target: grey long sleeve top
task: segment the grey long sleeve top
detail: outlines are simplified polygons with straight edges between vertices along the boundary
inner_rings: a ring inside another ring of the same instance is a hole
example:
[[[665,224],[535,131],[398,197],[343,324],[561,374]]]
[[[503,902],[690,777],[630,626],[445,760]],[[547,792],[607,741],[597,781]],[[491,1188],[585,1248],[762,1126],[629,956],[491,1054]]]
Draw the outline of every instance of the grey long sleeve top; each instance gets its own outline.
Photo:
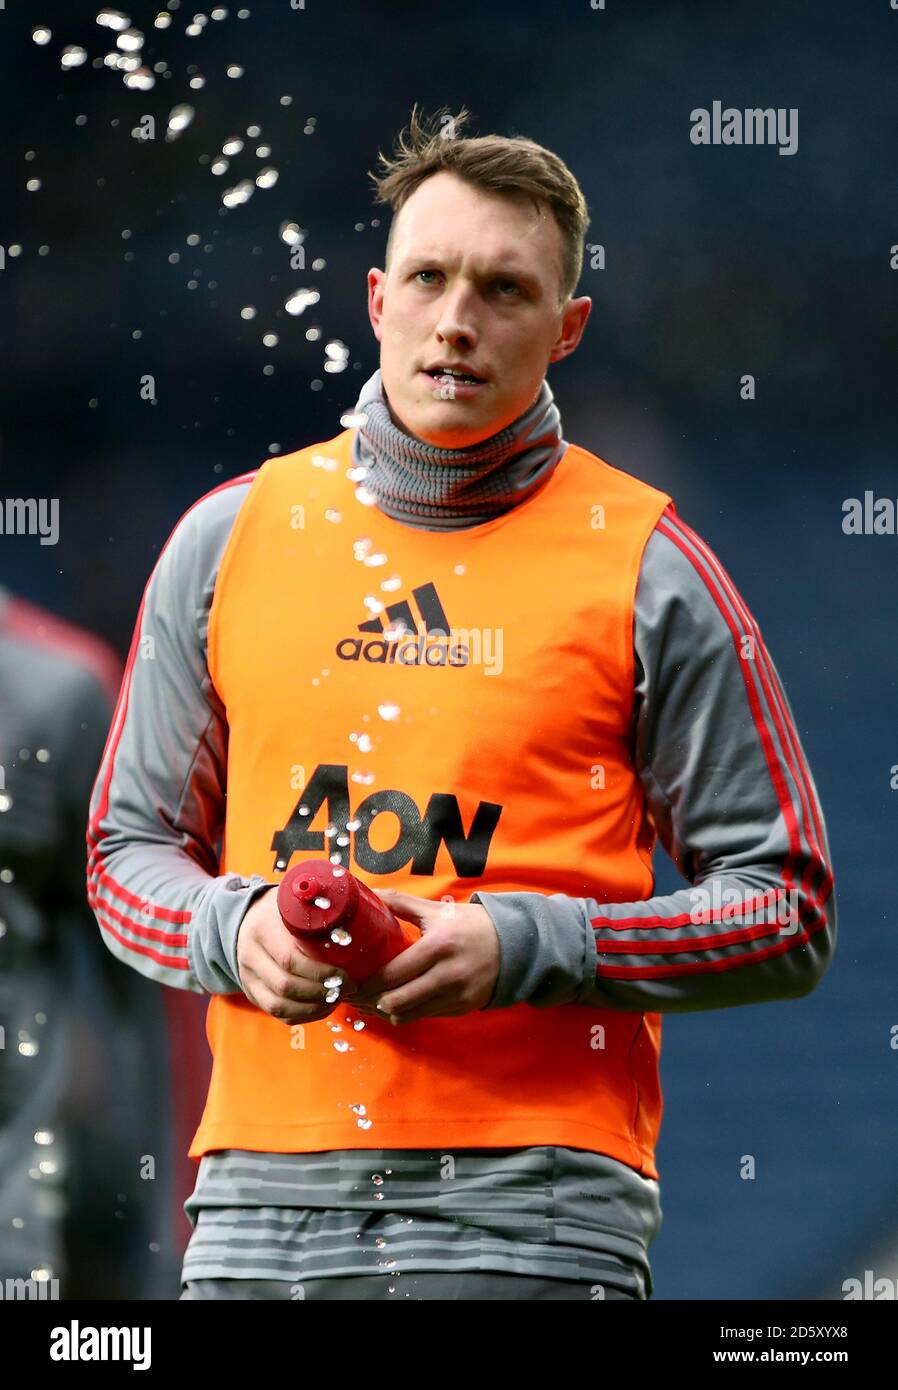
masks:
[[[524,1002],[539,1008],[568,1002],[640,1011],[679,1012],[797,997],[813,989],[829,963],[837,937],[833,881],[822,809],[778,675],[757,627],[716,558],[669,507],[645,546],[636,597],[634,639],[636,677],[632,726],[633,757],[659,838],[692,888],[630,904],[534,893],[473,893],[495,922],[502,960],[491,1009]],[[157,981],[199,992],[240,992],[235,942],[249,903],[278,880],[216,873],[225,812],[227,724],[207,669],[206,630],[220,557],[253,475],[247,475],[199,499],[176,526],[147,584],[110,735],[90,803],[88,895],[111,952]],[[756,903],[754,916],[736,905]]]
[[[700,1010],[797,997],[812,991],[829,964],[836,942],[835,900],[823,814],[781,683],[760,631],[715,555],[669,507],[644,547],[634,620],[635,679],[631,751],[657,835],[690,885],[674,893],[627,904],[541,893],[473,893],[496,925],[501,968],[489,1008],[563,1004],[657,1012]],[[240,992],[235,946],[243,914],[270,881],[218,872],[226,793],[227,723],[207,668],[206,629],[221,555],[254,475],[247,473],[200,499],[177,524],[151,575],[138,616],[122,690],[90,804],[88,894],[108,948],[118,957],[154,980],[199,992]],[[346,1194],[351,1153],[283,1156],[275,1179],[270,1159],[237,1152],[205,1155],[188,1215],[201,1218],[185,1260],[185,1277],[292,1277],[363,1270],[354,1240],[376,1220],[374,1204]],[[527,1150],[542,1172],[536,1187],[515,1198],[514,1154],[502,1167],[472,1153],[471,1182],[483,1192],[483,1174],[509,1198],[485,1267],[557,1273],[570,1270],[638,1289],[652,1288],[644,1252],[660,1225],[657,1185],[606,1156],[559,1149]],[[395,1210],[412,1211],[427,1249],[416,1268],[453,1266],[446,1253],[449,1222],[436,1220],[446,1187],[429,1181],[425,1164]],[[509,1218],[545,1190],[554,1192],[555,1235],[538,1244]],[[565,1182],[583,1201],[584,1162],[603,1203],[604,1223],[559,1201]],[[286,1207],[314,1207],[325,1228],[285,1228]],[[368,1151],[382,1173],[403,1162],[400,1152]],[[489,1214],[465,1215],[461,1196],[453,1219],[489,1228]],[[333,1159],[333,1182],[313,1174],[310,1161]],[[616,1254],[637,1273],[607,1273]]]

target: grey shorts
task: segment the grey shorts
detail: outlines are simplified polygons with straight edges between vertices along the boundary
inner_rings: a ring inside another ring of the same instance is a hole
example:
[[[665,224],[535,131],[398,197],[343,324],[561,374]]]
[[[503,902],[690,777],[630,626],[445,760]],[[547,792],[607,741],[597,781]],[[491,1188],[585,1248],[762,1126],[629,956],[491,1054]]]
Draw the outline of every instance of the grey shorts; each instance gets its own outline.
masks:
[[[179,1300],[201,1300],[216,1299],[304,1301],[309,1300],[457,1300],[471,1301],[496,1300],[638,1300],[638,1294],[588,1280],[572,1280],[508,1274],[488,1270],[456,1273],[424,1272],[414,1274],[342,1276],[302,1280],[203,1279],[186,1281]]]

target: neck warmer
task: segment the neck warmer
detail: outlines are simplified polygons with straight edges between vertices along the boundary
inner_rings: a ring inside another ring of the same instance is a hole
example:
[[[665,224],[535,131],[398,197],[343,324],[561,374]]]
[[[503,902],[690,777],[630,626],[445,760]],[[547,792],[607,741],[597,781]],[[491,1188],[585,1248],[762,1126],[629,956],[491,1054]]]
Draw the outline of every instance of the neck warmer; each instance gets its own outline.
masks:
[[[424,442],[394,423],[378,369],[363,387],[355,409],[367,418],[355,431],[352,443],[353,467],[367,470],[354,475],[374,498],[377,506],[391,518],[426,530],[458,529],[484,523],[517,505],[546,482],[568,446],[562,438],[560,416],[547,382],[544,378],[538,396],[528,410],[501,431],[475,445],[457,449],[441,448]]]

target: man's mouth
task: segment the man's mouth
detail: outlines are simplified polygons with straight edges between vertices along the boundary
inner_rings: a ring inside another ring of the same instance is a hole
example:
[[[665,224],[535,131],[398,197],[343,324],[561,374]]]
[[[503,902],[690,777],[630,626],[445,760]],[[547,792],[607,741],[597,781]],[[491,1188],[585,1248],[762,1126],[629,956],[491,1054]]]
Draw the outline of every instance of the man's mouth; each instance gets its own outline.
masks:
[[[439,384],[479,385],[484,383],[484,378],[469,371],[455,368],[436,366],[429,369],[424,369],[426,375]]]

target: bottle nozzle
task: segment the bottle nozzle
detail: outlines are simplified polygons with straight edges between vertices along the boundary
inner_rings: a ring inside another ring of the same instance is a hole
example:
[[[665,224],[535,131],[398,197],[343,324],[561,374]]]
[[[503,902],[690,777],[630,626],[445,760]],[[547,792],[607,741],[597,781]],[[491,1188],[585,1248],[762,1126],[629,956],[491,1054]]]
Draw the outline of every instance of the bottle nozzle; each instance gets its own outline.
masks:
[[[313,874],[304,874],[294,879],[290,886],[295,897],[301,901],[309,901],[320,895],[322,891],[319,879]]]

